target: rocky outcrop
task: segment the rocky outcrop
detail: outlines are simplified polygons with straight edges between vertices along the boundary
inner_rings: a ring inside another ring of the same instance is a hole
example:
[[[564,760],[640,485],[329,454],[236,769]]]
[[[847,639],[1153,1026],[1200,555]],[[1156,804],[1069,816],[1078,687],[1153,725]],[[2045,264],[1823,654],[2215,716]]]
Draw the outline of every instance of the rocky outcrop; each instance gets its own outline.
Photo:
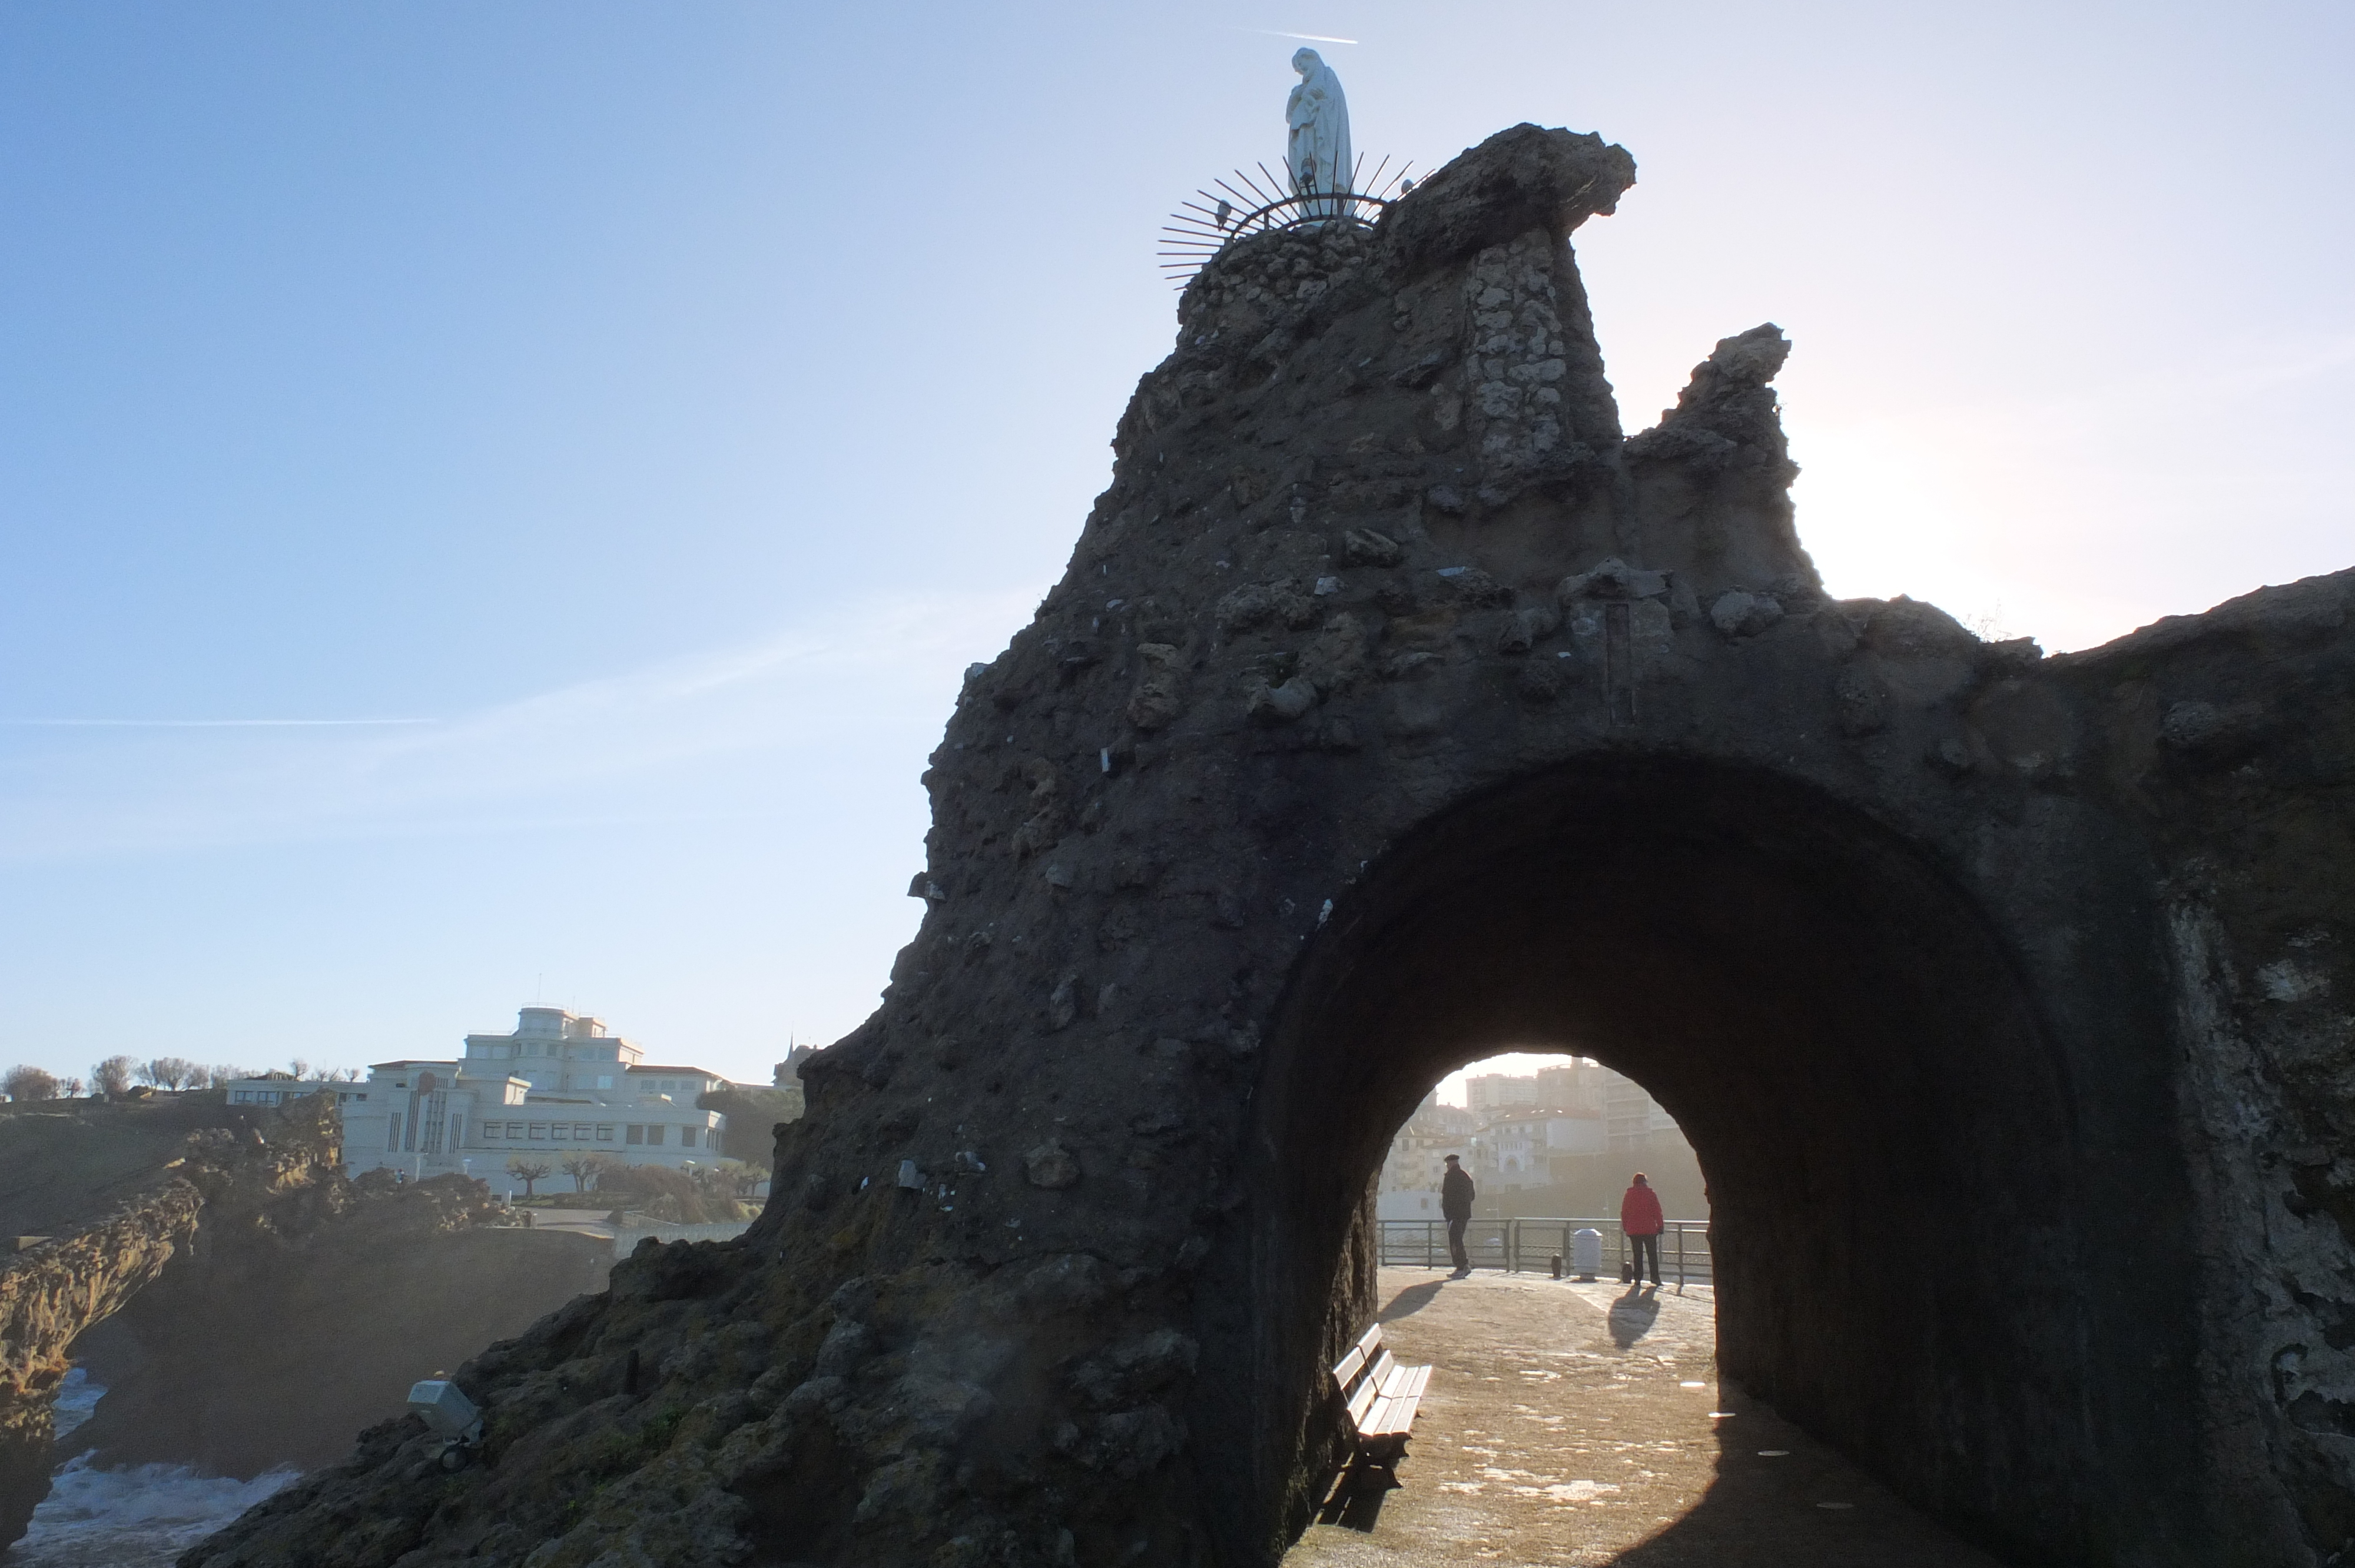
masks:
[[[169,1163],[152,1184],[103,1216],[49,1236],[0,1266],[0,1546],[20,1538],[37,1504],[48,1493],[53,1455],[53,1404],[56,1389],[73,1362],[69,1351],[87,1330],[124,1308],[195,1242],[208,1205],[226,1202],[241,1219],[255,1220],[317,1191],[324,1180],[339,1180],[340,1142],[332,1109],[324,1099],[271,1120],[272,1139],[258,1128],[202,1129],[188,1136],[184,1155]]]
[[[155,1278],[194,1235],[204,1194],[187,1177],[175,1172],[153,1190],[100,1219],[53,1236],[0,1264],[0,1547],[21,1538],[35,1509],[48,1493],[53,1457],[53,1405],[58,1386],[72,1364],[68,1350],[83,1331],[117,1311]]]
[[[122,1310],[76,1344],[75,1354],[109,1390],[73,1440],[101,1468],[167,1461],[245,1478],[279,1467],[308,1467],[343,1458],[355,1431],[403,1408],[407,1388],[604,1283],[611,1246],[589,1235],[510,1227],[481,1182],[452,1175],[397,1187],[379,1171],[349,1183],[336,1171],[324,1174],[296,1202],[225,1204],[208,1207],[193,1245]]]
[[[874,1018],[801,1067],[811,1113],[780,1131],[771,1206],[739,1244],[641,1246],[613,1283],[459,1371],[491,1424],[480,1467],[435,1471],[418,1426],[397,1421],[185,1558],[190,1568],[479,1564],[1272,1564],[1305,1520],[1337,1434],[1323,1371],[1371,1311],[1371,1189],[1389,1133],[1450,1067],[1509,1046],[1578,1047],[1639,1078],[1679,1119],[1710,1176],[1726,1370],[1955,1525],[2025,1561],[2309,1563],[2354,1531],[2345,1095],[2355,976],[2355,574],[2299,585],[2067,660],[1977,638],[1927,604],[1828,600],[1795,531],[1771,382],[1788,347],[1771,325],[1721,341],[1657,428],[1623,439],[1567,234],[1625,189],[1633,165],[1598,140],[1520,126],[1472,151],[1391,209],[1378,229],[1259,235],[1230,246],[1181,298],[1178,349],[1140,384],[1067,575],[1001,658],[971,673],[931,768],[924,919]]]
[[[240,1477],[342,1457],[354,1429],[400,1408],[407,1386],[603,1282],[604,1246],[586,1236],[509,1231],[483,1183],[452,1176],[402,1187],[379,1171],[354,1183],[342,1173],[339,1119],[326,1097],[265,1112],[192,1102],[118,1128],[104,1107],[85,1107],[92,1138],[141,1146],[155,1120],[214,1120],[186,1135],[180,1150],[102,1216],[64,1228],[0,1266],[0,1535],[14,1542],[50,1488],[54,1393],[70,1364],[84,1363],[109,1390],[74,1440],[101,1467],[173,1462]]]

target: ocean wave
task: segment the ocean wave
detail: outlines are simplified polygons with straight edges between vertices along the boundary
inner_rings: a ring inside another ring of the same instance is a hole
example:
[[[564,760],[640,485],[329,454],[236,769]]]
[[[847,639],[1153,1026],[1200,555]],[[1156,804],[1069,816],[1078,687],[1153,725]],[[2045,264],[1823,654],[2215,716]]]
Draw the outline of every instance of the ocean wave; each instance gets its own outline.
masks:
[[[151,1464],[117,1469],[91,1468],[87,1453],[69,1461],[55,1475],[52,1492],[36,1510],[27,1534],[6,1553],[7,1568],[169,1568],[177,1554],[301,1477],[293,1468],[272,1470],[248,1481],[203,1475],[186,1465]]]
[[[53,1398],[54,1436],[59,1442],[91,1417],[99,1400],[106,1391],[105,1386],[90,1379],[85,1369],[78,1364],[69,1369]]]

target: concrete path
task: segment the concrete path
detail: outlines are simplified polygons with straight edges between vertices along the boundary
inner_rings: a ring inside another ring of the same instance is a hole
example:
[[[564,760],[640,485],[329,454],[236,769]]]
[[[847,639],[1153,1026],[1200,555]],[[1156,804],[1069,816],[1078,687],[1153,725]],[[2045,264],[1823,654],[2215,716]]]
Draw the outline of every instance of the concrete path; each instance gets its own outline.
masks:
[[[1435,1366],[1398,1489],[1329,1508],[1286,1557],[1284,1568],[1424,1568],[1437,1564],[1622,1565],[1645,1568],[1995,1568],[1998,1561],[1956,1540],[1833,1453],[1716,1381],[1712,1295],[1705,1286],[1633,1298],[1618,1284],[1582,1285],[1487,1271],[1458,1283],[1423,1269],[1382,1269],[1385,1336],[1401,1361]]]
[[[610,1239],[613,1236],[613,1228],[605,1222],[608,1210],[549,1208],[532,1211],[534,1228],[570,1230]]]

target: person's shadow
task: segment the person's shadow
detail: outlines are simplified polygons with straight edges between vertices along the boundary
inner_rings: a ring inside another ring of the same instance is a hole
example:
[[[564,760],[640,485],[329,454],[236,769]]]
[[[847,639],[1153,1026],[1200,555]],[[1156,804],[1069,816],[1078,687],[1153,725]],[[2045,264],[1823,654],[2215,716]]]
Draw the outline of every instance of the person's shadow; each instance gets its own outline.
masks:
[[[1411,1315],[1430,1304],[1443,1288],[1444,1281],[1435,1280],[1402,1288],[1379,1313],[1377,1320],[1387,1323]]]
[[[1614,1342],[1622,1350],[1629,1348],[1646,1334],[1656,1322],[1659,1310],[1656,1294],[1647,1294],[1638,1286],[1613,1303],[1609,1311],[1609,1329]]]

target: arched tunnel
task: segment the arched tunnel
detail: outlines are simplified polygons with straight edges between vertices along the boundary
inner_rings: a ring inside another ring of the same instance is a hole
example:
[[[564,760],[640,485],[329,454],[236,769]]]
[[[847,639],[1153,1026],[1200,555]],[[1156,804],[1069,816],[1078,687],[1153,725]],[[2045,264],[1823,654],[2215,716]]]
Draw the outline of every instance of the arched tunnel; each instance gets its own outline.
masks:
[[[2184,1180],[2162,1141],[2140,1150],[2094,1147],[2078,1114],[2079,1095],[2013,953],[1955,875],[1855,807],[1761,770],[1652,760],[1575,764],[1457,807],[1385,857],[1317,935],[1280,1017],[1254,1100],[1248,1274],[1208,1294],[1205,1354],[1249,1369],[1243,1378],[1209,1380],[1204,1417],[1240,1434],[1231,1481],[1296,1533],[1330,1441],[1322,1370],[1373,1313],[1372,1191],[1389,1138],[1442,1075],[1499,1049],[1576,1050],[1639,1080],[1686,1129],[1710,1186],[1721,1372],[1977,1539],[2024,1559],[2097,1557],[2111,1507],[2152,1508],[2156,1482],[2197,1451],[2184,1402],[2157,1386],[2188,1361],[2193,1330],[2189,1237],[2148,1232],[2143,1214],[2092,1212],[2088,1163],[2138,1159],[2130,1179],[2156,1213],[2181,1213]],[[2134,1084],[2102,1085],[2112,1113]],[[2168,1123],[2164,1103],[2138,1107],[2150,1127]]]

